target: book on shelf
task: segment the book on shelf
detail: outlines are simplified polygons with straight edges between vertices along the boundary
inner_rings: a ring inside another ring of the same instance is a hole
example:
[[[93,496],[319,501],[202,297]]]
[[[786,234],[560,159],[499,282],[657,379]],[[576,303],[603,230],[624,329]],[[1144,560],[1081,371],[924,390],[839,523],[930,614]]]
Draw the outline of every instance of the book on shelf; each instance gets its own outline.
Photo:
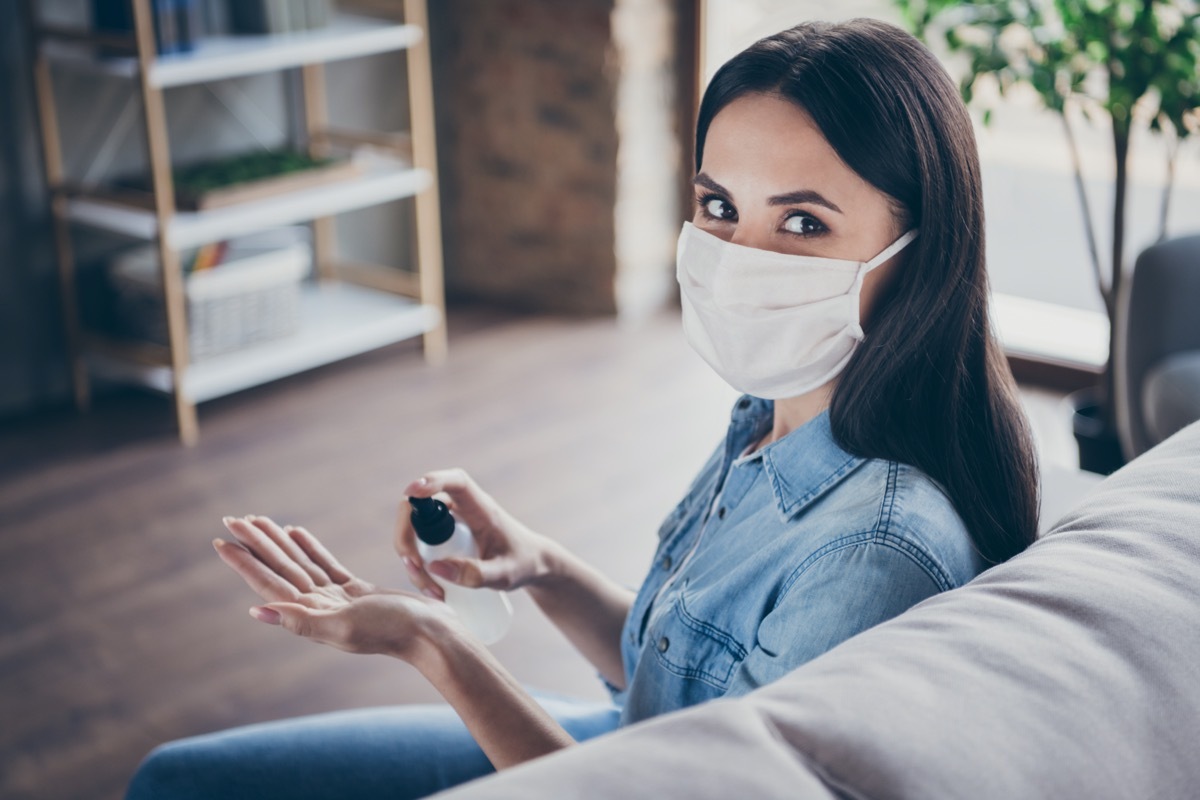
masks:
[[[151,7],[157,54],[162,55],[193,51],[198,42],[206,33],[204,14],[201,7],[202,0],[152,0]],[[132,33],[135,28],[130,0],[92,0],[92,26],[94,30],[116,33]]]
[[[227,35],[231,32],[230,13],[229,3],[225,0],[200,0],[200,5],[203,29],[206,35],[212,36]]]
[[[178,35],[175,4],[174,0],[153,0],[152,9],[156,38],[157,52],[161,55],[165,55],[180,52],[181,48]]]
[[[204,37],[231,34],[263,35],[288,33],[322,28],[328,25],[332,16],[332,0],[151,0],[157,53],[161,55],[191,52]],[[131,3],[127,0],[91,0],[93,30],[117,33],[131,33],[134,29]]]
[[[200,246],[183,265],[185,274],[190,274],[216,268],[224,261],[229,245],[227,239],[216,242],[211,242]]]
[[[202,0],[174,0],[175,6],[174,15],[178,43],[180,52],[189,52],[195,49],[197,44],[208,32],[204,25],[204,13],[202,7]]]
[[[134,30],[131,3],[121,0],[92,0],[92,26],[93,30],[118,33],[128,33]]]
[[[315,29],[327,26],[331,16],[331,0],[237,0],[230,5],[230,27],[232,33],[256,35],[289,33]]]

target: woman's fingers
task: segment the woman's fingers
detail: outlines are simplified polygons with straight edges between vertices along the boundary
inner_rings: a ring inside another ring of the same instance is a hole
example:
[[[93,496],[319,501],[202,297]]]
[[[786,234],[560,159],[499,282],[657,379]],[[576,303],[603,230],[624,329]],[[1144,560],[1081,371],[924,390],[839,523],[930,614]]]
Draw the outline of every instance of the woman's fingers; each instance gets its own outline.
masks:
[[[220,558],[244,579],[251,589],[268,601],[294,601],[299,599],[301,593],[298,589],[267,566],[242,544],[238,542],[229,542],[222,539],[214,539],[214,546]]]
[[[353,574],[343,566],[324,546],[317,538],[306,529],[302,527],[289,526],[287,532],[291,539],[297,543],[303,550],[330,578],[333,582],[341,585],[354,580]]]
[[[250,615],[257,620],[270,624],[277,625],[281,625],[282,617],[279,611],[263,606],[256,606],[249,609]]]
[[[275,541],[258,526],[243,518],[226,517],[222,520],[228,530],[254,555],[267,566],[302,592],[310,592],[314,587],[313,580],[292,558],[285,553]]]
[[[324,569],[313,561],[310,556],[286,533],[291,527],[282,527],[269,518],[260,516],[247,516],[246,520],[266,534],[280,549],[289,558],[308,575],[314,585],[319,586],[326,586],[332,581]]]
[[[411,516],[412,508],[405,498],[400,504],[397,514],[397,519],[394,537],[394,547],[397,553],[403,558],[408,558],[413,560],[420,566],[421,559],[418,551],[415,532],[411,523]]]
[[[511,581],[507,559],[488,559],[484,560],[452,558],[430,562],[426,567],[432,574],[456,584],[470,588],[508,589]]]
[[[279,625],[292,633],[320,643],[336,644],[342,636],[342,631],[338,630],[340,623],[335,611],[312,609],[296,603],[280,602],[273,602],[264,606],[251,608],[250,613],[254,618],[269,624]]]
[[[408,575],[415,588],[427,596],[439,600],[444,600],[444,593],[441,588],[428,574],[417,546],[416,536],[410,518],[411,506],[404,500],[398,511],[394,545],[404,564]]]
[[[475,482],[466,471],[460,468],[455,468],[430,472],[407,486],[404,491],[407,496],[430,497],[443,494],[449,498],[453,508],[460,509],[469,516],[491,516],[489,510],[494,504],[491,499]]]
[[[425,568],[409,557],[405,556],[402,560],[405,566],[409,579],[420,592],[428,597],[438,600],[445,600],[443,588],[426,572]]]

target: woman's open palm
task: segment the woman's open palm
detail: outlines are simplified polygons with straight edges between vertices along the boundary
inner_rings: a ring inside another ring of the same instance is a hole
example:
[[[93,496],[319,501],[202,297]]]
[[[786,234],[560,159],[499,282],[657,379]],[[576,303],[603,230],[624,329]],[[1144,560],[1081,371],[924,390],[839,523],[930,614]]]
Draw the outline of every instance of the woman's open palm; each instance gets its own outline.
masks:
[[[413,593],[380,588],[350,573],[307,529],[289,526],[282,527],[266,517],[254,516],[243,518],[224,518],[225,526],[239,541],[213,540],[220,558],[244,579],[267,603],[250,609],[251,616],[263,622],[279,625],[296,634],[355,654],[384,653],[405,658],[416,644],[423,626],[452,624],[453,615],[444,604]]]

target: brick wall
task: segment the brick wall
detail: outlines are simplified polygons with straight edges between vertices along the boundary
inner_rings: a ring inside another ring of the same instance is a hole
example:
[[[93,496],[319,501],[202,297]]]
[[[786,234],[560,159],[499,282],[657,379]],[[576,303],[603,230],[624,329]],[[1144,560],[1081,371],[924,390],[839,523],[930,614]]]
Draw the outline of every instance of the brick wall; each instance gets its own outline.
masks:
[[[442,0],[430,4],[448,295],[452,298],[481,299],[513,307],[577,314],[617,313],[618,232],[631,223],[618,220],[617,206],[624,180],[667,180],[662,194],[674,226],[678,154],[669,150],[660,155],[668,168],[645,172],[646,146],[672,141],[675,109],[670,96],[673,29],[658,11],[657,24],[647,26],[645,48],[638,43],[638,25],[616,19],[622,32],[617,46],[613,12],[622,6],[669,7],[667,0]],[[666,93],[640,93],[663,122],[618,126],[618,108],[631,94],[621,81],[633,75],[661,81]],[[634,138],[646,140],[640,160],[624,159],[629,174],[623,176],[618,154],[635,151]],[[625,201],[625,216],[645,216],[646,208]],[[655,241],[662,237],[639,229],[635,237]],[[654,268],[639,263],[639,275]],[[669,262],[658,271],[669,275]],[[645,138],[647,128],[659,135]]]

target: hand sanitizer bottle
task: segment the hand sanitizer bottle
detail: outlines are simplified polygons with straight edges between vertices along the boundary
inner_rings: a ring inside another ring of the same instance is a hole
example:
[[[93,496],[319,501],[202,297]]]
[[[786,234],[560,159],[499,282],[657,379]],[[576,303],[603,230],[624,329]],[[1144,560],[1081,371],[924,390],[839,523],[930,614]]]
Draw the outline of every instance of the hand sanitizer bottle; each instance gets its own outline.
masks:
[[[469,527],[453,517],[444,503],[435,499],[413,497],[408,500],[413,509],[411,519],[418,541],[418,551],[425,563],[449,557],[478,558],[479,553]],[[468,588],[431,576],[444,590],[445,601],[459,617],[466,627],[485,644],[490,645],[500,640],[509,629],[513,613],[511,604],[506,594],[494,590]]]

